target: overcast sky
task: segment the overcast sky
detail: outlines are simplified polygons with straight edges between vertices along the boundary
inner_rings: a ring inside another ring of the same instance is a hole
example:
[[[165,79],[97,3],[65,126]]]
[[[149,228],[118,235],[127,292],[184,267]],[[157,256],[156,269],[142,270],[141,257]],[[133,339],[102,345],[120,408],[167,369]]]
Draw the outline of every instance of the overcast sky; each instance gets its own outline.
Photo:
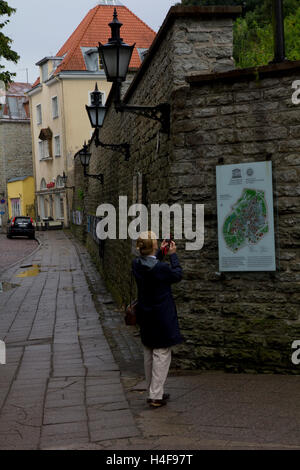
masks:
[[[33,83],[38,75],[38,69],[34,64],[39,60],[48,55],[55,55],[91,8],[98,4],[97,0],[54,0],[48,1],[42,0],[7,0],[10,6],[17,8],[17,12],[12,16],[9,24],[4,28],[3,33],[10,37],[14,41],[12,47],[21,57],[17,65],[1,61],[9,71],[18,73],[15,81],[26,82],[26,68],[28,68],[29,82]],[[180,0],[120,0],[125,5],[146,23],[156,31],[159,29],[170,7]]]

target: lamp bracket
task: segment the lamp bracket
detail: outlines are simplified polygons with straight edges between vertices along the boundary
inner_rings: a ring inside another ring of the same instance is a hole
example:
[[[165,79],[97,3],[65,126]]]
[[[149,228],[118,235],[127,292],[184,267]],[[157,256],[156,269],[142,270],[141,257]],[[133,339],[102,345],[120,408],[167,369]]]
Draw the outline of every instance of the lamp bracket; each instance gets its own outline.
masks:
[[[154,106],[127,105],[125,105],[121,102],[115,104],[116,112],[128,112],[133,114],[140,115],[153,120],[160,122],[162,127],[161,132],[169,134],[170,132],[170,105],[167,103],[162,103],[158,105]]]
[[[125,161],[129,161],[130,157],[130,144],[126,143],[118,144],[106,144],[100,141],[99,136],[99,128],[97,128],[95,132],[95,140],[94,142],[96,147],[99,148],[97,147],[107,148],[117,152],[120,152],[125,157]]]

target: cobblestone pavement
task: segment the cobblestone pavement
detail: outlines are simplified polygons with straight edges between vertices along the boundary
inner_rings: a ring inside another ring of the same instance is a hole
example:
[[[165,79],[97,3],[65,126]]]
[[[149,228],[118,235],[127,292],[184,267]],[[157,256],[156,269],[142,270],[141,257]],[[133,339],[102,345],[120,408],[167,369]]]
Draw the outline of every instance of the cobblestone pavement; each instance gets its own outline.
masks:
[[[0,273],[5,269],[15,263],[29,255],[37,248],[38,244],[36,240],[31,240],[27,238],[19,238],[7,239],[6,235],[0,233]]]
[[[0,449],[55,449],[140,450],[251,449],[300,449],[300,376],[235,375],[218,372],[185,374],[174,371],[167,381],[167,391],[171,393],[171,399],[167,406],[158,410],[151,410],[146,404],[145,385],[143,381],[142,352],[136,328],[124,326],[122,313],[117,309],[83,246],[63,232],[42,232],[40,236],[42,245],[25,263],[41,266],[27,272],[29,277],[20,278],[15,276],[25,270],[16,266],[6,271],[0,280],[20,285],[0,294],[0,337],[7,345],[7,366],[0,365]]]
[[[139,434],[127,402],[120,380],[120,372],[106,340],[75,248],[62,232],[49,232],[40,235],[44,244],[31,258],[32,264],[40,265],[40,272],[28,277],[16,278],[16,274],[23,272],[17,267],[5,272],[4,282],[19,283],[19,287],[1,293],[0,322],[0,338],[6,343],[8,364],[0,367],[0,449],[38,449],[57,448],[135,436]]]

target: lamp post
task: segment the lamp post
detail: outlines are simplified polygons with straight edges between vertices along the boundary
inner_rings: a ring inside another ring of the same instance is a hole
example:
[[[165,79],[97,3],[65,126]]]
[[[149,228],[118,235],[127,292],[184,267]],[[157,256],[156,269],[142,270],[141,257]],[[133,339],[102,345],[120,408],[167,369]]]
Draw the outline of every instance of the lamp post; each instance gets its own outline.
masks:
[[[103,106],[102,103],[101,93],[99,92],[97,82],[95,88],[95,89],[91,96],[91,106],[86,106],[86,110],[92,127],[95,131],[91,140],[94,141],[96,147],[107,148],[121,153],[125,156],[125,160],[128,161],[130,157],[130,146],[128,143],[118,144],[106,144],[100,141],[99,134],[100,129],[103,125],[107,109],[107,107]]]
[[[88,146],[85,141],[83,148],[79,153],[81,163],[84,169],[84,176],[89,178],[96,179],[102,184],[104,183],[104,176],[103,174],[95,175],[91,175],[87,173],[87,169],[89,166],[91,157],[91,153],[88,150]]]
[[[99,43],[99,54],[103,62],[104,68],[106,75],[107,81],[114,83],[115,91],[115,108],[117,112],[128,112],[146,117],[160,122],[162,132],[169,134],[170,130],[170,105],[167,103],[162,103],[156,106],[125,105],[121,100],[121,84],[125,81],[135,44],[131,46],[125,44],[120,36],[120,30],[122,26],[118,19],[117,10],[115,7],[114,11],[113,20],[109,25],[111,29],[111,37],[106,45]]]
[[[284,21],[283,6],[283,0],[273,0],[273,23],[274,45],[274,58],[272,63],[277,63],[282,62],[286,60],[285,49]]]

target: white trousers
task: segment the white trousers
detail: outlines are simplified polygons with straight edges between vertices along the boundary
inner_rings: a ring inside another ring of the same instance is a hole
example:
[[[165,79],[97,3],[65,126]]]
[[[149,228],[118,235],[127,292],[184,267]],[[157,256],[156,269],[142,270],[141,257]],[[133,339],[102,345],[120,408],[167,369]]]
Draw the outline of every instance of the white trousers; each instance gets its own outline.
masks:
[[[164,390],[164,385],[168,375],[169,369],[171,362],[171,348],[159,349],[151,349],[145,346],[144,347],[144,364],[146,384],[149,398],[154,400],[163,398]]]

